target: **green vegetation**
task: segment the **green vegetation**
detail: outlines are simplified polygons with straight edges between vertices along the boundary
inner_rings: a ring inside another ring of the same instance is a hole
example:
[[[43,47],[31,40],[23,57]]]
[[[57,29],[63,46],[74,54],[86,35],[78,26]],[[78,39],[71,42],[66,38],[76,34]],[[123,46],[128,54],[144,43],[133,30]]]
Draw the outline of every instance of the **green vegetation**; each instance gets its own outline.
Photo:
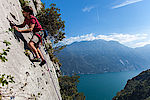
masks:
[[[28,5],[30,1],[20,0],[19,0],[21,5],[21,7]]]
[[[6,59],[7,53],[8,53],[10,48],[9,45],[11,45],[11,43],[5,40],[4,41],[3,43],[6,44],[7,49],[3,49],[3,51],[4,52],[0,53],[0,58],[2,62],[8,61],[7,57]]]
[[[14,30],[14,28],[9,28],[8,30],[11,32],[15,31]],[[9,32],[7,31],[6,31],[7,33]]]
[[[73,76],[63,76],[59,77],[59,82],[61,90],[60,90],[62,97],[63,100],[85,100],[85,97],[83,93],[78,93],[77,88],[77,83],[79,82],[78,78],[79,80],[79,76],[75,75]]]
[[[42,10],[38,12],[37,17],[41,24],[44,29],[48,32],[49,36],[53,37],[52,38],[52,44],[54,44],[58,43],[58,42],[63,40],[65,37],[64,35],[66,34],[63,32],[65,30],[65,26],[64,23],[66,22],[62,21],[62,20],[60,16],[61,14],[59,13],[60,11],[61,10],[55,7],[56,5],[57,4],[52,4],[51,3],[50,8],[45,8],[45,5],[43,4],[41,9]]]
[[[9,83],[15,83],[14,79],[15,78],[10,75],[7,75],[3,74],[1,75],[0,76],[0,85],[2,85],[4,87],[6,85],[7,87]],[[2,100],[2,97],[8,96],[9,93],[5,93],[5,90],[6,92],[7,88],[2,88],[1,86],[0,88],[0,100]]]
[[[57,47],[52,48],[52,43],[46,43],[45,46],[45,48],[50,57],[50,58],[54,63],[58,63],[60,67],[61,65],[61,63],[60,63],[58,58],[57,58],[55,54],[59,52],[61,51],[59,50],[63,50],[61,49],[65,48],[65,46]]]
[[[27,57],[30,57],[31,52],[27,49],[26,49],[24,53]]]
[[[15,83],[14,79],[15,78],[10,75],[7,75],[3,74],[1,75],[0,76],[0,84],[2,84],[2,86],[8,85],[10,83]]]
[[[6,88],[1,88],[4,87],[6,85],[7,87],[9,83],[15,83],[14,78],[13,76],[9,75],[2,74],[2,76],[0,73],[0,85],[3,87],[0,87],[0,100],[2,100],[2,97],[6,97],[4,96],[9,94],[8,93],[4,94],[2,93],[4,92],[8,89]],[[6,45],[7,49],[3,49],[3,53],[0,53],[0,58],[2,62],[5,62],[9,60],[6,58],[7,54],[9,51],[10,47],[8,47],[12,44],[11,43],[5,40],[2,42]]]
[[[137,76],[128,81],[124,89],[117,93],[117,96],[114,97],[113,100],[150,100],[150,70],[146,70],[148,71],[145,71],[141,73]]]

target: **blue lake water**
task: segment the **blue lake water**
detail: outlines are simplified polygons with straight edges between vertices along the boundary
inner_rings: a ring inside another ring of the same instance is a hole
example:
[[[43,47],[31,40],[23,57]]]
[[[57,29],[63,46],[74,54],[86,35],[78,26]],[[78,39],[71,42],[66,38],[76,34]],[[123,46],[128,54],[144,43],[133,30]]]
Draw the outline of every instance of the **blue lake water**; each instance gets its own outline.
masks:
[[[144,70],[137,70],[135,71],[119,72],[109,73],[99,74],[83,75],[79,75],[80,77],[79,81],[80,81],[78,85],[78,90],[79,92],[83,92],[86,97],[86,100],[112,100],[112,99],[116,94],[118,92],[122,89],[123,89],[128,79],[130,79],[136,76],[141,72]]]

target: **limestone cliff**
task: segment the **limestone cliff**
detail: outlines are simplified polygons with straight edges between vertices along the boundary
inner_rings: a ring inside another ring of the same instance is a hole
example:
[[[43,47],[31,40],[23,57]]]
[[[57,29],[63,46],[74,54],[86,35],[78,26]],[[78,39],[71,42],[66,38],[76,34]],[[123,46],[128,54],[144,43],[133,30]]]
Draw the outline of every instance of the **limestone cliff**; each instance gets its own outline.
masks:
[[[28,42],[31,37],[31,33],[25,33],[21,34],[12,32],[7,29],[11,28],[8,19],[16,23],[17,24],[19,24],[23,22],[24,18],[21,12],[21,8],[19,0],[1,0],[0,5],[0,53],[3,52],[3,49],[6,49],[6,45],[2,42],[5,40],[9,41],[11,43],[10,47],[10,51],[6,57],[9,60],[5,62],[0,62],[0,74],[5,74],[14,76],[14,79],[15,83],[9,84],[9,86],[5,92],[7,92],[3,95],[7,96],[8,94],[8,97],[3,97],[2,100],[9,100],[13,98],[11,97],[16,98],[13,100],[33,100],[37,99],[35,100],[61,100],[60,89],[57,76],[56,73],[54,63],[50,61],[49,57],[45,52],[43,47],[41,47],[42,52],[48,64],[41,67],[40,68],[39,63],[32,63],[24,53],[26,45],[25,39]],[[34,3],[30,0],[30,3],[35,10]],[[36,0],[38,3],[40,6],[40,0]],[[3,96],[2,90],[0,90],[0,92]],[[18,36],[20,36],[23,38],[18,38]]]

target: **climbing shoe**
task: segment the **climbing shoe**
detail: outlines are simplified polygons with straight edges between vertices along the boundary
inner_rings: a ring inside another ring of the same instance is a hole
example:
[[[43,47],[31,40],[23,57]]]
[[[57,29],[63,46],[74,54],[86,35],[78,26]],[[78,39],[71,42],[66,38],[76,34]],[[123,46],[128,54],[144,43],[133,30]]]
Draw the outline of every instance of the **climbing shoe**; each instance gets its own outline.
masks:
[[[33,62],[41,62],[41,59],[39,58],[35,58],[33,59],[29,59]]]
[[[47,63],[46,62],[45,60],[44,60],[38,65],[42,66]]]

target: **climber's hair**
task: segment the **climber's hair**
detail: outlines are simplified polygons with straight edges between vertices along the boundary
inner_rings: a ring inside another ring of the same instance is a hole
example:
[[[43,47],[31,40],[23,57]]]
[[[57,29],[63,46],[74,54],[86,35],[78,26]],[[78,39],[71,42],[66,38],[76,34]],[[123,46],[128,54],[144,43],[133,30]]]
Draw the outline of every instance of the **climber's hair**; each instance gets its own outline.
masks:
[[[33,11],[32,7],[28,6],[24,6],[22,9],[24,10],[22,11],[29,12],[31,16],[32,14],[33,16]]]

